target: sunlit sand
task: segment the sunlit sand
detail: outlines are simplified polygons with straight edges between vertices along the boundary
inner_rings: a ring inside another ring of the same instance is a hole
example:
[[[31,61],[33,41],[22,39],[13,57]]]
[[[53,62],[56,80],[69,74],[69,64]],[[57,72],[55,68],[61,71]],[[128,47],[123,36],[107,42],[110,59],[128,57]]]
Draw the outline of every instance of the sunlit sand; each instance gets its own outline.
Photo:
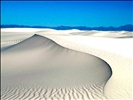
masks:
[[[1,30],[1,63],[2,87],[1,96],[2,100],[22,100],[29,99],[33,100],[38,99],[44,100],[47,99],[60,100],[64,99],[66,100],[70,99],[83,100],[114,99],[132,99],[132,59],[133,55],[132,42],[132,32],[120,31],[115,32],[107,31],[104,32],[100,31],[83,31],[72,29],[74,30],[63,30],[43,29],[21,28],[6,28]]]

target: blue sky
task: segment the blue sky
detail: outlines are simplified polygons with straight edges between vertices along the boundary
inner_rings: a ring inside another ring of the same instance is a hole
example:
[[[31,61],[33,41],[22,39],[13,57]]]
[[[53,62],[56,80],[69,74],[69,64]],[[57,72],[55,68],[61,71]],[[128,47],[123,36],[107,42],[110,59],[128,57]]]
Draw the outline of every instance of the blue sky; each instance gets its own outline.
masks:
[[[103,26],[107,27],[108,26],[119,26],[127,24],[133,24],[132,18],[133,16],[133,2],[131,1],[61,1],[63,2],[59,1],[2,1],[1,6],[1,24],[11,24],[24,25],[28,25],[35,26],[33,25],[46,26],[62,26],[60,25],[69,26],[88,26],[92,27]]]

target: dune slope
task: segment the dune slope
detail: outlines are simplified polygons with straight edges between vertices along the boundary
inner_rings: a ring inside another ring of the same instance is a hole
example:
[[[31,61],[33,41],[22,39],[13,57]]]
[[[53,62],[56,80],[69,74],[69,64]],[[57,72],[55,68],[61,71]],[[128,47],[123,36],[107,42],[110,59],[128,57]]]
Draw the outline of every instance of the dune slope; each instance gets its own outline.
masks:
[[[82,99],[103,99],[105,98],[103,90],[104,86],[110,77],[111,77],[112,73],[110,66],[104,61],[94,56],[66,48],[59,45],[53,41],[45,37],[39,35],[35,35],[19,43],[12,46],[10,46],[2,51],[2,56],[1,54],[2,62],[2,96],[2,100],[14,100],[21,99],[19,100],[30,99],[34,100],[37,99],[77,99],[75,100]]]

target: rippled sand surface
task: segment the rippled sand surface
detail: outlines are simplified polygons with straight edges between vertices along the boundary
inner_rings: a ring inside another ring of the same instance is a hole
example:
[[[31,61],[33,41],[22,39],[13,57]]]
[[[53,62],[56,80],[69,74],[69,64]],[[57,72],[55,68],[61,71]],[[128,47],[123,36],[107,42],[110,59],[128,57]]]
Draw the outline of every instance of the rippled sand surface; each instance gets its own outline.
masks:
[[[73,99],[77,100],[110,99],[131,99],[131,89],[132,91],[131,84],[131,69],[132,65],[131,54],[129,57],[128,53],[123,53],[121,52],[117,54],[117,48],[109,51],[103,48],[107,45],[105,43],[103,46],[102,40],[111,43],[108,41],[114,40],[107,38],[107,39],[95,37],[80,36],[80,35],[76,36],[71,33],[81,32],[83,31],[75,30],[58,31],[50,29],[3,29],[2,32],[2,46],[1,51],[2,71],[2,88],[1,95],[2,93],[1,99],[4,100],[45,100],[49,99],[54,100],[60,100],[64,99],[66,100]],[[122,77],[122,73],[129,73],[124,76],[126,78],[126,83]],[[123,42],[130,41],[132,39],[127,39]],[[114,39],[118,44],[118,39]],[[123,85],[120,85],[120,82],[123,82]],[[109,45],[112,46],[113,42]],[[97,45],[95,44],[97,39]],[[100,47],[98,43],[102,45]]]

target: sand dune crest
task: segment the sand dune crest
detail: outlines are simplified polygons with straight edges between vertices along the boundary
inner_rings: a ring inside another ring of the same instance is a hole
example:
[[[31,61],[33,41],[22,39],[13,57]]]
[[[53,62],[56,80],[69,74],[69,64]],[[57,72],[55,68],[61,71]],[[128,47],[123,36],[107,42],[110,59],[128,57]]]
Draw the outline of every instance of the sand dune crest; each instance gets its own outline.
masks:
[[[70,94],[70,98],[77,98],[77,99],[83,95],[87,96],[89,95],[87,91],[92,91],[97,95],[93,96],[94,95],[90,93],[91,97],[87,97],[89,98],[104,98],[103,94],[103,90],[104,86],[112,74],[110,66],[104,61],[94,56],[84,53],[76,51],[63,47],[59,45],[53,41],[45,37],[39,35],[35,35],[31,37],[2,51],[2,87],[3,87],[8,87],[9,89],[5,91],[5,88],[1,90],[4,91],[2,96],[3,100],[5,99],[9,99],[13,98],[18,99],[35,99],[40,98],[42,94],[44,94],[42,98],[47,96],[41,91],[47,91],[49,95],[52,95],[52,98],[62,99],[64,94],[63,91],[69,91],[69,87],[71,91],[67,94]],[[49,91],[57,91],[55,90],[59,88],[61,88],[58,93],[54,95]],[[17,86],[21,87],[13,90],[12,91],[12,87],[7,86],[13,86],[11,85]],[[85,87],[83,86],[88,86],[86,87],[93,90],[88,90],[85,88],[81,88],[81,87]],[[75,88],[80,87],[79,89],[81,89],[81,91],[73,88],[77,87]],[[25,85],[29,90],[23,89]],[[47,88],[54,89],[52,90],[44,90]],[[42,88],[35,88],[35,86],[39,86]],[[34,89],[29,88],[31,85]],[[79,92],[84,91],[84,94],[83,94]],[[67,90],[63,89],[65,86]],[[34,96],[31,96],[32,92]],[[99,89],[98,87],[101,87],[100,90]],[[22,89],[23,93],[19,92],[22,91]],[[22,95],[23,94],[22,98],[20,95]],[[68,97],[69,99],[69,95],[67,95]],[[82,96],[85,98],[88,98],[86,97]],[[94,85],[97,84],[97,86]],[[96,92],[98,91],[102,92]]]

